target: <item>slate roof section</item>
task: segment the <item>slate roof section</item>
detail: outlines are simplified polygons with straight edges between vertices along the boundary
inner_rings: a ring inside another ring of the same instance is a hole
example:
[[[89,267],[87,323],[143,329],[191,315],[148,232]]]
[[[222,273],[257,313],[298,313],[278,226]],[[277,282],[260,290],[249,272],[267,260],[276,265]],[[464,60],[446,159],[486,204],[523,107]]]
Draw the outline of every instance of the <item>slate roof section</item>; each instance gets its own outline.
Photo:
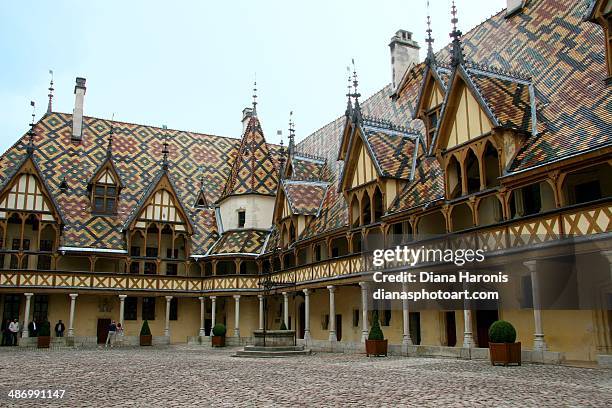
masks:
[[[235,195],[254,194],[268,195],[275,196],[278,185],[278,169],[263,134],[259,120],[256,116],[251,116],[241,142],[237,155],[234,159],[231,171],[224,188],[220,201],[229,196]]]
[[[292,155],[291,159],[292,173],[290,178],[293,180],[324,180],[325,174],[325,166],[326,162],[325,159],[296,152]]]
[[[226,231],[216,243],[212,247],[208,255],[223,255],[234,254],[257,255],[261,254],[264,248],[269,231],[261,230],[246,229],[244,230],[232,230]]]
[[[385,177],[401,179],[410,179],[415,159],[415,154],[419,136],[416,134],[411,134],[394,131],[387,129],[368,127],[364,128],[365,137],[376,162],[382,173],[381,176]]]
[[[407,184],[394,201],[388,210],[388,214],[396,213],[422,206],[428,203],[444,199],[444,195],[443,172],[436,157],[423,157],[419,162],[417,166],[414,179],[411,183]]]

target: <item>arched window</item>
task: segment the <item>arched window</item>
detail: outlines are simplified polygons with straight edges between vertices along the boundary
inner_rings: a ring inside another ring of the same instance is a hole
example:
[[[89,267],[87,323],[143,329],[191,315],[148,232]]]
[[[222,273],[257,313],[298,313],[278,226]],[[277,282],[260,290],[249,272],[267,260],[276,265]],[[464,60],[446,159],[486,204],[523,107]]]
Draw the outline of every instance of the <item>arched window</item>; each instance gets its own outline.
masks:
[[[289,230],[290,240],[293,243],[297,241],[297,235],[295,226],[293,222],[291,222]]]
[[[498,153],[497,151],[490,142],[487,142],[486,147],[484,153],[484,168],[486,180],[485,181],[486,187],[489,188],[499,185],[498,177],[500,176],[499,161]]]
[[[454,232],[463,230],[474,226],[472,210],[468,204],[463,203],[453,207],[451,214],[451,230]]]
[[[502,206],[500,201],[497,196],[493,195],[485,198],[481,200],[478,209],[478,225],[489,225],[494,224],[500,222],[503,218]]]
[[[468,194],[472,194],[480,190],[480,176],[479,161],[476,156],[472,149],[468,149],[467,156],[465,162],[465,166]]]
[[[371,217],[371,207],[370,198],[366,191],[363,195],[362,200],[362,204],[361,209],[363,220],[363,225],[367,225],[371,223],[372,222]]]
[[[359,202],[357,198],[357,197],[356,193],[352,198],[350,210],[351,208],[352,227],[356,227],[360,225],[360,219]]]
[[[510,210],[511,218],[526,216],[535,214],[554,209],[555,205],[554,193],[551,186],[546,182],[539,182],[513,190],[510,197]]]
[[[378,186],[375,189],[373,196],[374,216],[374,222],[379,222],[384,213],[383,196]]]
[[[460,165],[458,161],[454,155],[450,159],[446,172],[447,176],[447,188],[448,198],[451,199],[456,198],[462,195],[462,173]]]
[[[446,222],[444,216],[441,211],[436,211],[419,218],[417,225],[417,232],[419,239],[426,239],[436,235],[446,234]]]

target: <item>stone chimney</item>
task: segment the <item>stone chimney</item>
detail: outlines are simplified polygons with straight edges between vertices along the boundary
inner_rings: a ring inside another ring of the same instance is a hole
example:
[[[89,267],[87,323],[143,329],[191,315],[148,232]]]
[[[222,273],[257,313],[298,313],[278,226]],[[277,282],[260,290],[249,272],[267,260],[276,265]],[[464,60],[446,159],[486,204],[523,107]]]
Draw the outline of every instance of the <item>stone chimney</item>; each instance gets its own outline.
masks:
[[[243,127],[242,132],[243,136],[245,132],[250,118],[253,116],[253,109],[249,107],[243,109],[242,114],[242,121]]]
[[[408,31],[399,29],[391,39],[389,46],[391,54],[392,80],[393,88],[396,89],[405,73],[411,66],[419,63],[419,50],[420,48],[417,42],[412,39],[412,33]]]
[[[525,6],[527,2],[527,0],[507,0],[506,17],[510,17],[515,14],[519,13]]]
[[[86,85],[85,87],[86,80],[85,78],[77,77],[76,80],[76,84],[74,90],[75,98],[75,102],[73,114],[72,140],[79,143],[82,139],[83,119],[83,113],[84,97],[86,90]]]

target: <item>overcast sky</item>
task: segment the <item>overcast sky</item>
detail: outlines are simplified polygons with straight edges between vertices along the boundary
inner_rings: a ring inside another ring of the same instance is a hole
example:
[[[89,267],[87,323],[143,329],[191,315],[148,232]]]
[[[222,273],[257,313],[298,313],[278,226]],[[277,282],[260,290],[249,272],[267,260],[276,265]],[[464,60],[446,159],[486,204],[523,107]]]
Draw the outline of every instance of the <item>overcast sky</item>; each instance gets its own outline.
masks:
[[[73,89],[76,75],[86,77],[85,115],[109,119],[114,112],[117,120],[234,137],[240,137],[242,108],[250,106],[254,76],[258,84],[258,112],[267,140],[277,144],[276,130],[281,128],[286,135],[289,110],[294,110],[298,141],[340,115],[345,109],[346,66],[355,57],[362,95],[369,96],[391,81],[389,41],[396,30],[402,28],[413,32],[421,47],[421,59],[425,57],[426,0],[411,1],[399,0],[363,1],[359,0],[291,1],[92,1],[4,1],[0,6],[0,149],[3,153],[27,128],[31,113],[30,100],[37,101],[37,119],[46,109],[50,68],[55,74],[54,111],[72,113],[74,100]],[[465,32],[505,7],[506,0],[458,0],[459,27]],[[450,27],[450,0],[430,0],[436,51],[448,42]]]

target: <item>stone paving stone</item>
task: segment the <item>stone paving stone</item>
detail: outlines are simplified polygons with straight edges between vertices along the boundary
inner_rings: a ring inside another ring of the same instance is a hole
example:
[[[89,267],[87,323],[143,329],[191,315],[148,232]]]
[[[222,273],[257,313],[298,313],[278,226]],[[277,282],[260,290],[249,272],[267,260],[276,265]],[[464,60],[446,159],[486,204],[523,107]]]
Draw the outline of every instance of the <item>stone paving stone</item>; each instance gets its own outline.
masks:
[[[487,362],[446,359],[390,357],[386,358],[370,358],[360,355],[318,353],[311,356],[282,359],[246,359],[231,357],[235,349],[215,349],[183,345],[150,348],[126,348],[83,350],[59,349],[46,351],[0,348],[0,406],[58,406],[82,407],[119,405],[132,407],[159,406],[170,407],[195,406],[248,407],[286,406],[297,407],[331,406],[390,407],[409,406],[430,407],[451,406],[539,407],[579,406],[612,407],[612,374],[611,370],[528,364],[521,367],[492,367]],[[64,400],[8,400],[7,395],[10,389],[66,389]]]

